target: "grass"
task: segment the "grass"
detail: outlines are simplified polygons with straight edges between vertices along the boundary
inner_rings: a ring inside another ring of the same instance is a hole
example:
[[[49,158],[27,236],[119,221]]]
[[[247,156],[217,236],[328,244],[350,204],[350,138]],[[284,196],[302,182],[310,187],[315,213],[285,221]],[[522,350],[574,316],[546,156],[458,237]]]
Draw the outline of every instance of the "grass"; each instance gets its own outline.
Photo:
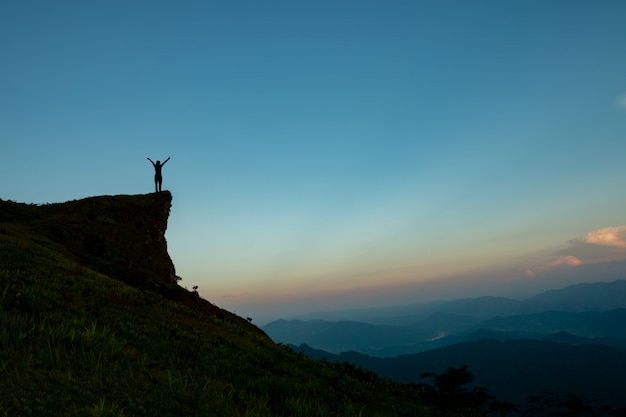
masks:
[[[350,365],[318,362],[274,343],[260,330],[245,320],[215,306],[159,275],[160,265],[154,263],[136,270],[142,277],[136,280],[127,273],[116,276],[121,256],[139,264],[146,255],[144,226],[168,214],[154,209],[155,195],[103,197],[49,206],[36,206],[0,201],[0,416],[387,416],[434,415],[435,410],[421,399],[418,388],[392,382]],[[85,235],[98,241],[96,250],[85,254]],[[110,251],[123,240],[124,252]],[[95,255],[101,248],[106,254],[99,258]]]

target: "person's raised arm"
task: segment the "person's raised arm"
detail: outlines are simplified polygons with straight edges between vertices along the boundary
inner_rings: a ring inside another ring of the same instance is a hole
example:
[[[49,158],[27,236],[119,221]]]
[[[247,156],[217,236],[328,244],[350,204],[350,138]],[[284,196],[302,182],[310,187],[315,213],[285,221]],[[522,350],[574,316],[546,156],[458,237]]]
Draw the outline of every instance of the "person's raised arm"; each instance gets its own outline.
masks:
[[[165,163],[169,161],[170,159],[170,157],[169,157],[161,164],[162,166],[166,164]]]
[[[147,159],[151,162],[154,167],[155,165],[155,163],[148,157]]]

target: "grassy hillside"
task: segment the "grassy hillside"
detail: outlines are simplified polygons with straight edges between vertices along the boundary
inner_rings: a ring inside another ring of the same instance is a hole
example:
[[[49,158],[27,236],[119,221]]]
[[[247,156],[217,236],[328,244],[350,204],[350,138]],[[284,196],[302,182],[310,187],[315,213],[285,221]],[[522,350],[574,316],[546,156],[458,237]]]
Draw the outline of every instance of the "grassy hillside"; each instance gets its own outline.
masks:
[[[171,195],[157,195],[100,197],[61,204],[38,206],[0,201],[0,416],[396,416],[435,415],[437,410],[423,401],[417,388],[390,382],[353,366],[317,362],[274,343],[260,330],[246,321],[217,307],[172,282],[173,265],[166,254],[164,236]]]

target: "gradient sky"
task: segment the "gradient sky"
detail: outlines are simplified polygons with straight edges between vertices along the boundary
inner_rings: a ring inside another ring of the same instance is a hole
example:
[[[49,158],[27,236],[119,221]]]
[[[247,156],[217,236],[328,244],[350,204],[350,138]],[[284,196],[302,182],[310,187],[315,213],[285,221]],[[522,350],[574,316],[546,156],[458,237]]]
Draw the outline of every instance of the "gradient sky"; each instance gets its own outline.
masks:
[[[531,292],[549,287],[550,272],[589,269],[626,258],[626,3],[622,0],[418,1],[36,1],[1,1],[0,7],[0,199],[34,203],[61,202],[95,195],[147,193],[153,191],[153,168],[146,159],[171,159],[163,170],[165,187],[175,196],[166,237],[182,286],[198,285],[200,294],[216,304],[259,321],[307,311],[417,302],[438,298]],[[589,282],[603,275],[578,278]]]

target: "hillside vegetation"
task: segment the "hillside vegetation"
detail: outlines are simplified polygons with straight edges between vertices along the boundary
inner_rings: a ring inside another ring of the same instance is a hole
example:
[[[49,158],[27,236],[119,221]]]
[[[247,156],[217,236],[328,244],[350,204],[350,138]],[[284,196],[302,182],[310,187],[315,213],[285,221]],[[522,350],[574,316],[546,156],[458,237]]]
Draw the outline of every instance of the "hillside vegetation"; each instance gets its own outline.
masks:
[[[166,192],[160,194],[96,197],[67,203],[38,206],[0,200],[0,416],[399,416],[440,415],[436,407],[424,400],[418,387],[395,383],[349,365],[318,362],[271,341],[261,330],[244,320],[219,308],[177,285],[172,261],[167,254],[165,230],[172,197]]]

